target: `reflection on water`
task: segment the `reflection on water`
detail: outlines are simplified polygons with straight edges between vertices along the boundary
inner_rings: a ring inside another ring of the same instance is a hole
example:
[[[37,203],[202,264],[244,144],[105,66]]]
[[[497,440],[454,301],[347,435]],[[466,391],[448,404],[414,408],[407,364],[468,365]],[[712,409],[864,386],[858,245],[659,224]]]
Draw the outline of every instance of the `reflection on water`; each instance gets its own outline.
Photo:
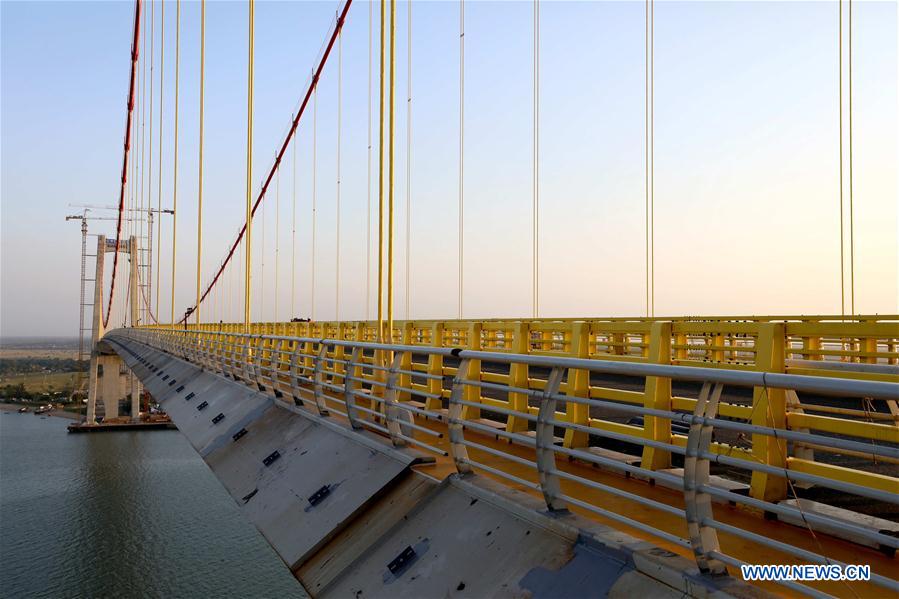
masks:
[[[304,597],[302,589],[260,535],[239,513],[237,506],[178,431],[121,432],[71,436],[64,431],[69,420],[8,412],[0,414],[0,597]]]

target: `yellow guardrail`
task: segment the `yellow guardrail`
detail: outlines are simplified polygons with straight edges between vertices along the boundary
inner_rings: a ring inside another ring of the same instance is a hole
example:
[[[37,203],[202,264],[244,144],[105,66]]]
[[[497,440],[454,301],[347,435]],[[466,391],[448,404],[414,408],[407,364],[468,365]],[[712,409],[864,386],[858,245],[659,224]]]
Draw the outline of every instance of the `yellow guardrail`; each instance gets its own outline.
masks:
[[[395,321],[392,342],[409,346],[462,348],[479,351],[701,367],[899,382],[899,316],[864,316],[845,320],[837,316],[793,317],[702,317],[659,320],[633,318],[588,319]],[[835,406],[781,389],[755,387],[750,395],[721,401],[720,416],[756,425],[792,430],[836,434],[877,443],[899,443],[899,410],[894,399],[878,409],[869,402]],[[711,451],[782,468],[801,469],[881,490],[885,482],[879,474],[814,460],[814,453],[827,448],[782,443],[760,434],[711,444]],[[567,395],[635,405],[658,410],[692,412],[697,400],[688,393],[673,393],[670,378],[650,377],[637,382],[591,376],[587,371],[570,369],[559,390]],[[268,335],[363,342],[377,342],[377,323],[372,321],[332,322],[254,323],[247,332],[242,324],[218,323],[187,325],[186,330],[234,334]],[[443,410],[450,393],[442,378],[456,375],[456,368],[439,355],[429,355],[419,362],[408,353],[400,369],[430,375],[417,380],[410,374],[400,374],[401,401],[417,400],[425,410]],[[585,405],[568,401],[559,420],[684,447],[687,437],[672,430],[670,421],[651,416],[638,423],[593,412]],[[474,361],[468,365],[467,379],[528,390],[544,390],[549,372],[515,363],[504,369]],[[538,414],[524,393],[495,394],[472,385],[466,389],[466,402],[510,410],[502,428],[510,433],[527,431],[527,420],[514,414]],[[751,496],[770,501],[787,497],[786,480],[761,472],[752,473]],[[671,467],[671,453],[644,446],[641,466],[652,471]],[[587,446],[587,433],[567,428],[563,444],[568,448]],[[280,353],[266,340],[260,358],[268,366]],[[481,419],[480,409],[466,405],[462,415],[467,419]],[[341,361],[346,359],[343,347],[332,347],[326,357]],[[376,371],[366,377],[381,378],[384,372]],[[304,353],[314,353],[311,343]]]

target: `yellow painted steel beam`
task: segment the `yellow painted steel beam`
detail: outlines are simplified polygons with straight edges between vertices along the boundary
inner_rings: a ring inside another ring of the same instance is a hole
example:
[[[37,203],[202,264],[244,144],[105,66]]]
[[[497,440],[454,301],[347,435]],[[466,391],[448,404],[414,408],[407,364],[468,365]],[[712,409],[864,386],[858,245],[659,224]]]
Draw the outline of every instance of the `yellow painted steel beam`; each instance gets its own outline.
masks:
[[[899,427],[888,425],[850,419],[799,413],[787,413],[787,419],[788,429],[806,429],[814,431],[831,433],[873,440],[878,442],[899,444]],[[804,406],[805,409],[814,409],[810,406]]]
[[[788,468],[793,471],[811,474],[883,491],[891,493],[899,493],[899,479],[888,476],[852,468],[847,468],[825,463],[790,457],[787,461]]]

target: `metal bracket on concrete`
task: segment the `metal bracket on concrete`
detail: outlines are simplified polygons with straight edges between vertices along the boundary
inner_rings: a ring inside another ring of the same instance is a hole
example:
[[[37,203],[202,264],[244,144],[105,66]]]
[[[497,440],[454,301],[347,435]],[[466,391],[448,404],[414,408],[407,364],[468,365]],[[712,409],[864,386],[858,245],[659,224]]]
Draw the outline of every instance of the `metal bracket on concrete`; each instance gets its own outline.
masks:
[[[536,461],[541,489],[548,509],[553,511],[566,510],[566,502],[558,497],[561,493],[560,483],[555,466],[554,437],[554,427],[551,423],[555,416],[557,401],[555,397],[560,387],[565,369],[557,367],[550,371],[538,411],[536,429]]]
[[[328,416],[328,411],[324,401],[323,384],[323,364],[326,358],[327,350],[327,346],[322,339],[319,350],[314,360],[314,401],[320,415],[324,416]]]
[[[394,446],[401,447],[406,445],[402,428],[402,416],[409,413],[398,406],[396,387],[399,375],[398,371],[401,367],[403,355],[403,352],[395,352],[388,371],[384,396],[384,404],[387,421],[387,426],[392,442]]]
[[[715,418],[724,384],[716,383],[713,388],[710,382],[705,381],[696,404],[687,440],[684,465],[684,491],[686,519],[692,547],[699,567],[702,572],[718,575],[727,575],[725,563],[711,556],[713,552],[721,552],[716,529],[705,524],[705,520],[713,520],[714,516],[709,493],[698,490],[709,483],[709,460],[699,458],[700,454],[708,452],[711,442],[713,426],[704,423],[705,418]]]
[[[347,412],[347,417],[353,429],[359,429],[363,427],[358,421],[358,417],[356,407],[356,399],[355,392],[360,387],[356,379],[359,375],[358,368],[362,355],[362,348],[356,347],[352,350],[350,359],[346,369],[344,381],[344,400]]]
[[[462,359],[459,364],[449,400],[448,417],[448,429],[450,441],[450,452],[454,460],[457,471],[461,474],[471,473],[472,469],[468,461],[468,452],[464,442],[464,431],[462,417],[463,404],[459,403],[463,400],[465,387],[464,382],[468,374],[470,359]]]

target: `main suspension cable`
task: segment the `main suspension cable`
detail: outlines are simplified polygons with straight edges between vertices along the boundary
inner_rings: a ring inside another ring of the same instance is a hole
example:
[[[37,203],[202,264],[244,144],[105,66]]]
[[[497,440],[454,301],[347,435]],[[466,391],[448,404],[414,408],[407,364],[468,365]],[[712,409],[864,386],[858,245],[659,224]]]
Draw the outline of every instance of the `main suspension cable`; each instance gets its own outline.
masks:
[[[271,184],[277,167],[283,159],[288,146],[295,134],[298,126],[312,97],[312,93],[323,71],[337,38],[345,22],[347,14],[354,0],[345,0],[340,16],[332,31],[318,63],[313,72],[313,77],[303,97],[298,110],[278,152],[276,162],[269,170],[255,201],[251,203],[249,217],[252,218],[266,194]],[[224,259],[201,297],[201,301],[211,290],[219,280],[224,270],[237,250],[247,231],[247,223],[240,228]],[[245,324],[249,325],[249,314],[245,307]],[[245,296],[248,296],[248,283],[245,279]]]
[[[135,71],[139,53],[139,46],[141,19],[141,10],[142,0],[136,0],[131,55],[131,68],[127,109],[124,147],[116,231],[115,251],[114,255],[110,294],[106,310],[102,318],[103,329],[107,327],[113,307],[120,240],[122,231],[123,213],[128,176],[129,154],[131,138],[132,118],[134,103]]]

